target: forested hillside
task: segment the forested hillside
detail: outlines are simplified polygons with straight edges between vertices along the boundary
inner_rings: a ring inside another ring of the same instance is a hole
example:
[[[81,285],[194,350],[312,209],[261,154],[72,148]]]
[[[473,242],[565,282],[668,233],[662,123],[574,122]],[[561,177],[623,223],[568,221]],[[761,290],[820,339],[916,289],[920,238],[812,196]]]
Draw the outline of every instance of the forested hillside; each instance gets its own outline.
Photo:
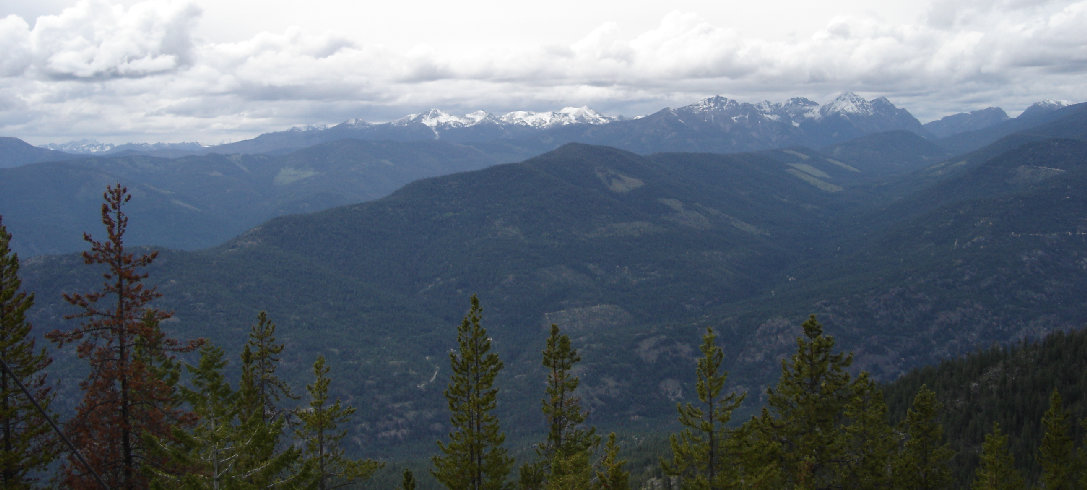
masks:
[[[1008,346],[994,346],[963,357],[912,371],[884,387],[890,414],[895,421],[902,418],[914,395],[922,385],[928,386],[943,407],[940,416],[950,446],[955,452],[952,466],[961,485],[971,481],[985,434],[997,423],[1009,434],[1008,446],[1020,470],[1028,482],[1037,480],[1041,472],[1038,450],[1045,432],[1043,417],[1050,406],[1050,395],[1056,390],[1063,400],[1063,407],[1069,414],[1069,436],[1078,443],[1084,442],[1085,428],[1079,421],[1087,421],[1087,330],[1057,332],[1040,340],[1024,341]]]
[[[346,429],[345,452],[356,457],[398,462],[431,453],[458,423],[447,414],[450,350],[463,350],[456,329],[471,296],[478,299],[489,348],[505,365],[493,381],[492,409],[518,462],[530,457],[545,426],[538,408],[546,369],[539,360],[554,323],[579,351],[577,397],[589,426],[616,433],[623,446],[635,450],[643,438],[678,430],[675,403],[692,399],[691,369],[701,350],[698,336],[711,326],[720,342],[721,370],[730,372],[722,393],[747,393],[731,420],[763,419],[763,438],[785,411],[765,419],[759,409],[785,402],[765,388],[779,382],[779,362],[794,353],[801,323],[814,313],[841,351],[854,356],[840,368],[850,376],[849,389],[836,395],[872,400],[871,380],[891,380],[905,371],[991,346],[1087,325],[1085,232],[1087,153],[1075,113],[1060,121],[1009,137],[972,153],[941,160],[929,147],[911,151],[910,134],[894,133],[825,149],[838,158],[805,148],[734,154],[666,153],[644,156],[608,147],[572,144],[521,162],[416,181],[379,200],[272,219],[214,248],[194,252],[134,248],[135,254],[154,254],[145,280],[162,294],[148,303],[164,315],[148,318],[127,341],[162,334],[168,338],[205,339],[223,352],[200,351],[209,381],[217,369],[235,384],[245,375],[247,334],[267,320],[278,324],[277,376],[297,393],[312,380],[330,379],[327,398],[358,408]],[[61,255],[29,257],[20,273],[38,301],[26,314],[38,331],[70,330],[84,305],[61,298],[100,287],[103,270],[86,266],[83,256]],[[87,376],[83,350],[54,350],[52,374],[67,381]],[[83,388],[68,381],[57,387],[55,411],[73,413]],[[876,412],[839,402],[842,424],[876,421]],[[168,373],[182,360],[199,367],[195,349],[169,359],[147,358]],[[134,211],[127,229],[135,236],[161,225]],[[808,463],[800,460],[765,481],[798,478]],[[812,472],[828,482],[861,468],[849,466]],[[285,396],[276,407],[291,412],[306,403]],[[173,455],[180,458],[198,444],[183,443]],[[844,452],[852,455],[865,436],[858,436]],[[774,460],[772,447],[752,461]],[[882,426],[865,425],[856,430],[885,432]],[[505,455],[496,455],[495,467],[507,467]]]

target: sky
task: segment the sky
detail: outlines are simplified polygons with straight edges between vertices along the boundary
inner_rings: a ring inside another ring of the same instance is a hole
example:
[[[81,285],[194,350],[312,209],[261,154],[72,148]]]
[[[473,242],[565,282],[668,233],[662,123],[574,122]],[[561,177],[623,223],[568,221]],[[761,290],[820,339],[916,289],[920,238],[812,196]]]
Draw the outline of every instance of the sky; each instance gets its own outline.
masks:
[[[1013,116],[1034,102],[1047,99],[1081,102],[1087,98],[1087,0],[758,0],[550,0],[544,3],[489,0],[375,2],[350,0],[2,0],[0,6],[0,136],[14,136],[34,144],[90,139],[111,143],[197,141],[208,145],[236,141],[296,126],[334,124],[354,118],[380,123],[436,107],[458,115],[481,109],[498,114],[516,110],[546,111],[585,105],[605,115],[634,117],[720,95],[746,102],[783,101],[800,95],[824,104],[845,90],[870,98],[883,96],[924,122],[955,113],[999,106]]]

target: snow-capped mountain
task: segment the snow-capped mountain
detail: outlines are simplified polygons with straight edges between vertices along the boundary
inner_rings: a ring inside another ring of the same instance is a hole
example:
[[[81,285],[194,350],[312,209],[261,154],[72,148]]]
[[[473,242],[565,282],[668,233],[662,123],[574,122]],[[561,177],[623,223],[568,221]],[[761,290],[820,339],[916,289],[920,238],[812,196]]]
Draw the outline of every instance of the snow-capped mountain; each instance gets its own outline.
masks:
[[[85,139],[81,140],[62,143],[53,143],[42,145],[43,148],[75,154],[92,154],[105,153],[114,149],[116,145],[109,143],[102,143],[95,140]]]
[[[485,111],[476,111],[461,116],[457,116],[438,109],[431,109],[423,113],[411,114],[395,121],[393,125],[404,126],[415,124],[421,124],[431,128],[440,129],[463,128],[484,124],[507,125],[540,129],[577,124],[606,124],[617,119],[604,116],[587,107],[567,107],[557,111],[538,112],[526,111],[515,111],[496,116]]]
[[[109,143],[103,143],[93,140],[84,139],[60,144],[47,144],[42,147],[49,149],[77,155],[101,155],[123,153],[130,153],[151,154],[167,156],[196,153],[208,148],[195,142],[171,143],[129,143],[117,145]]]
[[[1025,117],[1029,118],[1047,114],[1068,106],[1070,103],[1066,101],[1060,100],[1047,99],[1033,104],[1023,111],[1020,117]]]
[[[525,158],[570,142],[607,145],[642,153],[667,151],[738,152],[798,146],[821,148],[873,133],[904,130],[920,135],[932,136],[915,117],[883,97],[868,99],[851,92],[844,92],[824,105],[801,96],[780,102],[764,101],[751,103],[716,95],[679,108],[666,108],[652,114],[629,119],[603,115],[587,107],[568,107],[555,111],[518,111],[496,114],[481,110],[458,115],[437,108],[405,116],[394,121],[373,123],[353,118],[333,126],[303,126],[284,131],[263,134],[250,140],[207,148],[194,144],[170,147],[173,152],[265,153],[291,151],[326,142],[347,139],[379,141],[412,141],[435,140],[459,144],[498,143],[508,151],[508,159]],[[83,146],[53,145],[49,147],[76,153],[132,151],[162,153],[164,148],[104,145],[93,142],[76,142]],[[1050,113],[1068,104],[1060,101],[1043,101],[1026,110],[1019,119]],[[989,119],[978,115],[968,127],[983,127]],[[999,120],[999,114],[989,114]]]

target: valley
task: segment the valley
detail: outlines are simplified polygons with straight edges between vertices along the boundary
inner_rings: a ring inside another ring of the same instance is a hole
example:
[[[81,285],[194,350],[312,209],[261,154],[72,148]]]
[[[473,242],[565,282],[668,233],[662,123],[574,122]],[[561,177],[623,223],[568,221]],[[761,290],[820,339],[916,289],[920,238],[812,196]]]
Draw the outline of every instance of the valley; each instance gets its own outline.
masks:
[[[91,289],[101,275],[74,254],[81,242],[69,229],[101,233],[93,223],[101,190],[115,179],[132,187],[131,243],[161,250],[148,276],[164,295],[154,305],[176,313],[163,327],[178,338],[206,337],[235,359],[259,310],[279,324],[283,375],[300,387],[315,356],[328,358],[335,394],[359,408],[350,429],[353,448],[377,459],[401,459],[428,450],[449,431],[443,397],[456,327],[474,293],[482,301],[484,322],[507,369],[500,376],[499,414],[511,441],[526,441],[540,431],[540,355],[550,324],[560,325],[581,354],[579,395],[592,423],[606,431],[645,435],[675,428],[675,403],[692,397],[690,382],[700,334],[709,325],[719,332],[731,389],[749,394],[734,420],[743,420],[758,409],[809,313],[817,316],[842,349],[856,353],[856,368],[887,382],[912,369],[992,346],[1083,327],[1087,320],[1087,197],[1081,191],[1087,183],[1087,107],[1063,107],[1009,131],[1006,120],[977,130],[969,148],[955,135],[934,139],[920,124],[852,125],[857,137],[758,139],[724,129],[700,139],[675,129],[669,137],[630,129],[636,123],[659,129],[669,114],[576,128],[613,145],[566,143],[536,154],[543,137],[483,142],[338,140],[280,153],[89,157],[4,168],[0,209],[23,259],[24,287],[37,295],[30,317],[39,332],[63,327],[71,310],[60,294]],[[70,354],[56,354],[59,372],[77,372]],[[736,145],[749,144],[746,152],[719,153]]]

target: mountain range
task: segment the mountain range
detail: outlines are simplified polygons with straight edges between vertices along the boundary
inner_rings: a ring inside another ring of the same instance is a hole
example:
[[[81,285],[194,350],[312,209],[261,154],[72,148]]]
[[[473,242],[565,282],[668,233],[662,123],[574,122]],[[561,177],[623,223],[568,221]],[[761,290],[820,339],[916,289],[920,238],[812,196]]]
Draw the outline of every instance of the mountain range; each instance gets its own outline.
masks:
[[[317,144],[343,139],[410,141],[433,140],[474,144],[499,143],[521,149],[520,158],[547,151],[569,142],[609,145],[641,153],[665,151],[699,151],[730,152],[798,146],[820,147],[845,141],[864,134],[894,130],[906,130],[931,138],[943,138],[989,127],[1008,120],[1006,113],[998,108],[953,115],[923,125],[906,110],[897,107],[884,97],[868,100],[846,91],[825,105],[800,97],[777,103],[768,101],[752,103],[716,96],[677,109],[667,108],[646,116],[630,119],[604,116],[586,107],[547,112],[516,111],[498,115],[480,111],[457,116],[435,108],[385,123],[371,123],[358,119],[331,126],[307,126],[263,134],[253,139],[214,146],[202,146],[196,143],[111,145],[88,141],[47,145],[48,149],[80,154],[112,154],[135,153],[172,157],[188,154],[221,153],[264,153],[292,151]],[[1066,103],[1055,101],[1042,101],[1031,106],[1022,113],[1028,119],[1060,109]]]
[[[870,101],[847,92],[824,106],[804,98],[753,104],[715,96],[678,109],[666,109],[638,119],[620,120],[604,117],[587,108],[569,108],[553,112],[513,112],[498,116],[479,112],[457,117],[436,109],[379,125],[354,120],[330,127],[298,128],[226,145],[203,147],[194,143],[94,147],[90,155],[78,155],[34,147],[14,138],[0,139],[0,210],[17,238],[12,247],[23,256],[77,251],[83,247],[82,232],[97,225],[93,203],[104,183],[120,181],[147,198],[137,200],[132,210],[135,216],[147,216],[145,228],[132,230],[131,244],[193,249],[215,245],[275,216],[319,210],[380,197],[414,180],[529,158],[571,142],[610,146],[643,154],[672,151],[725,153],[783,148],[817,148],[837,157],[871,159],[866,150],[898,140],[906,153],[925,147],[924,162],[978,148],[1004,136],[1058,117],[1069,109],[1058,102],[1037,103],[1015,120],[990,111],[954,116],[929,131],[907,112],[881,97]],[[876,149],[876,156],[890,154],[890,149]]]
[[[594,423],[609,430],[652,431],[673,423],[675,402],[689,398],[698,340],[707,325],[721,333],[732,387],[749,393],[745,411],[758,407],[761,387],[775,375],[778,360],[794,348],[800,322],[814,312],[843,349],[856,352],[857,366],[889,380],[905,370],[986,346],[1083,326],[1087,320],[1087,221],[1087,163],[1087,105],[1055,109],[1033,119],[1010,119],[976,131],[975,140],[994,140],[969,152],[950,154],[941,142],[904,130],[876,132],[833,144],[725,154],[678,152],[643,154],[601,145],[569,144],[522,161],[416,180],[379,199],[268,220],[215,247],[197,251],[164,250],[149,273],[164,295],[159,305],[177,313],[167,327],[179,337],[204,336],[236,353],[257,311],[266,309],[279,326],[285,375],[303,380],[315,355],[328,357],[338,396],[365,410],[352,430],[353,440],[371,456],[428,447],[447,430],[442,390],[448,373],[447,355],[470,294],[478,294],[484,307],[484,322],[506,364],[499,410],[513,440],[538,429],[542,343],[552,322],[569,334],[582,355],[580,393]],[[33,322],[43,331],[64,325],[69,308],[59,300],[61,292],[89,291],[100,277],[75,254],[31,257],[24,261],[24,286],[37,293]],[[266,175],[273,182],[288,167],[287,180],[306,174],[270,155],[216,156],[249,169],[279,161]],[[437,154],[461,148],[470,163],[478,147],[438,141]],[[155,217],[135,212],[144,194],[133,198],[132,230]],[[211,192],[186,203],[196,207],[215,199]],[[706,107],[728,106],[728,101],[711,99]],[[721,108],[688,114],[720,114]]]

